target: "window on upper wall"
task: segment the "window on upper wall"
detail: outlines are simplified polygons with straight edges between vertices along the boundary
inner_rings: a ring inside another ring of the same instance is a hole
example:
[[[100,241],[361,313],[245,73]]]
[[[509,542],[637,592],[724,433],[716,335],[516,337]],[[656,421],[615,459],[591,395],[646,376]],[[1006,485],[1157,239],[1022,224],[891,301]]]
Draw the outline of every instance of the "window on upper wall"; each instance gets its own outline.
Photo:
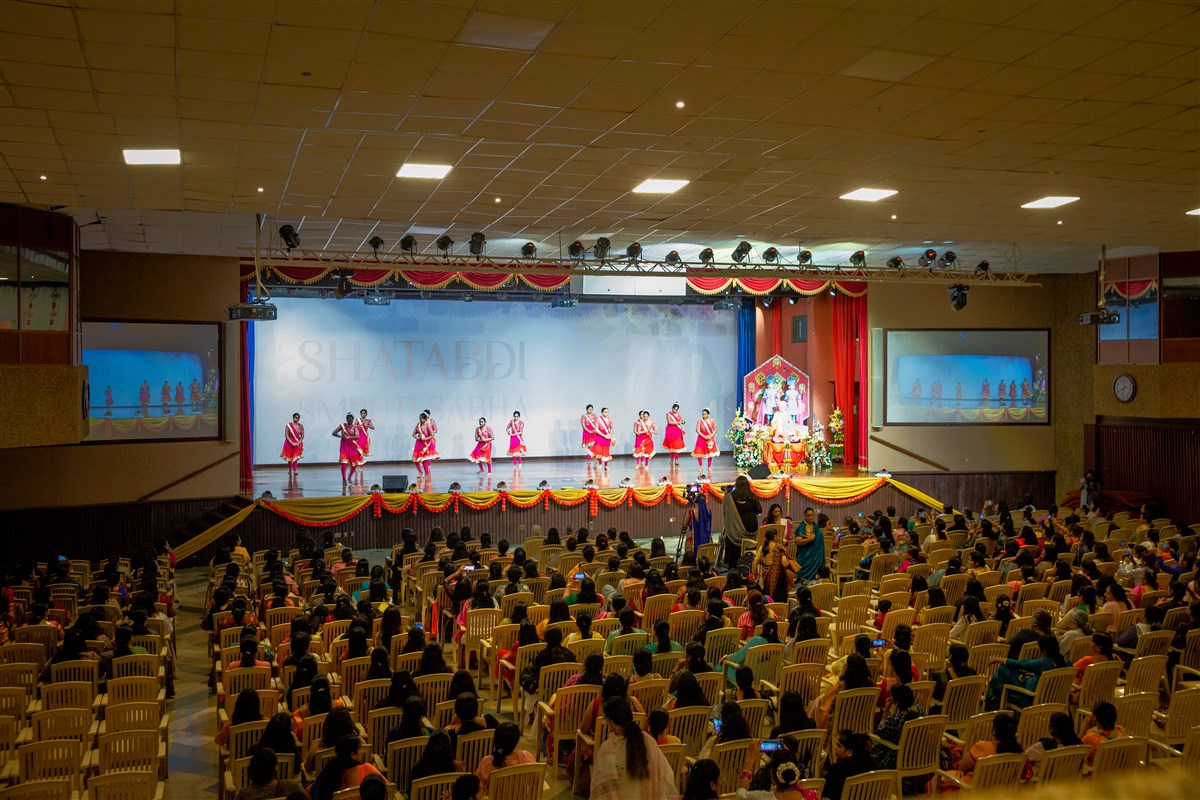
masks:
[[[69,331],[69,261],[67,252],[22,247],[20,251],[19,272],[21,291],[20,306],[22,330]]]
[[[1100,326],[1099,335],[1101,341],[1158,340],[1159,291],[1158,282],[1152,279],[1134,279],[1111,282],[1105,286],[1104,299],[1106,309],[1120,315],[1120,322],[1113,324]]]
[[[18,326],[18,316],[19,300],[17,248],[13,245],[0,245],[0,330],[16,330]]]

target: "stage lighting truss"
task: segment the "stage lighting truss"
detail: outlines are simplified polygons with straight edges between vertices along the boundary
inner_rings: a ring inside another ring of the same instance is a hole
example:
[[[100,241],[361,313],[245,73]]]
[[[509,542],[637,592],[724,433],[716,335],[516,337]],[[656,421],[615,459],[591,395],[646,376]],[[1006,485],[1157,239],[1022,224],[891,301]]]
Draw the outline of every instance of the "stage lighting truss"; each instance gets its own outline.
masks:
[[[608,237],[599,237],[591,248],[578,239],[565,247],[565,257],[543,257],[529,250],[530,242],[508,256],[486,252],[486,237],[481,231],[472,235],[468,247],[454,253],[455,241],[447,234],[434,241],[437,253],[418,253],[415,238],[410,252],[404,238],[395,250],[352,250],[299,250],[299,237],[292,232],[246,250],[247,260],[256,261],[268,286],[286,288],[290,283],[272,272],[276,268],[324,266],[332,270],[351,270],[360,263],[365,267],[404,270],[418,266],[431,269],[505,275],[512,277],[542,275],[602,276],[635,275],[650,277],[714,277],[811,280],[840,280],[875,283],[903,281],[944,285],[1001,284],[1020,286],[1040,286],[1035,275],[1012,271],[991,272],[987,260],[968,261],[949,252],[940,257],[931,249],[920,254],[919,268],[899,256],[869,265],[864,251],[856,251],[842,264],[814,264],[812,251],[800,249],[794,263],[786,263],[776,247],[763,250],[761,264],[750,259],[751,243],[742,240],[742,260],[718,261],[713,248],[706,247],[685,258],[677,249],[669,251],[657,260],[646,258],[640,242],[631,243],[617,256]],[[329,278],[321,283],[332,289],[337,282]],[[729,258],[736,259],[736,248]],[[293,241],[290,250],[286,239]]]

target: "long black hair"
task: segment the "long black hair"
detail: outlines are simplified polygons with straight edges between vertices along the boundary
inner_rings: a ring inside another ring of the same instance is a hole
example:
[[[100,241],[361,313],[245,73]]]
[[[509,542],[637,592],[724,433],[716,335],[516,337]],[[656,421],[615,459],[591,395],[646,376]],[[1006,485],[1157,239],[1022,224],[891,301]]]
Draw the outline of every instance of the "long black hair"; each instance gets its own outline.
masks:
[[[317,791],[313,793],[322,797],[333,797],[334,793],[340,789],[346,772],[358,764],[355,757],[361,746],[361,741],[356,733],[341,736],[334,745],[335,755],[322,770],[317,777],[315,783]]]
[[[654,633],[657,640],[656,653],[669,653],[673,650],[672,645],[673,643],[670,637],[670,624],[665,620],[661,620],[655,624]]]
[[[626,770],[629,777],[639,781],[649,777],[649,760],[643,732],[634,720],[629,702],[624,696],[613,696],[605,700],[602,707],[603,713],[614,730],[620,730],[625,739],[626,755]]]
[[[503,768],[506,764],[506,759],[516,750],[520,737],[520,728],[513,722],[501,722],[496,728],[493,737],[493,747],[492,756],[494,769]]]
[[[592,638],[591,628],[592,624],[592,618],[587,612],[581,612],[575,616],[576,623],[580,638],[586,640]]]

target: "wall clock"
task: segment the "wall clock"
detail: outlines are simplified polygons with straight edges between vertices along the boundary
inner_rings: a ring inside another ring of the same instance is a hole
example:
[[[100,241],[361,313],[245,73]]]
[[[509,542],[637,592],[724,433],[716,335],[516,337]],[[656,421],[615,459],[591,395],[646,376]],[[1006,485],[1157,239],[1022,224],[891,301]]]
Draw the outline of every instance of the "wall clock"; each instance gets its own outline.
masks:
[[[1112,387],[1115,398],[1122,403],[1128,403],[1132,401],[1136,395],[1137,389],[1137,385],[1133,376],[1126,373],[1118,376],[1114,381]]]

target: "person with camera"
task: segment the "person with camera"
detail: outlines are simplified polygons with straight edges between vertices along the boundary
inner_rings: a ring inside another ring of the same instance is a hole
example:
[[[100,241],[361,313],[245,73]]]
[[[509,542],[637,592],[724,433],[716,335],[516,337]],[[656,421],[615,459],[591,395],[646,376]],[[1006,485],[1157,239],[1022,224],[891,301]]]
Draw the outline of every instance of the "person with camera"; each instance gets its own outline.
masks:
[[[753,495],[748,477],[740,474],[736,479],[733,486],[725,495],[723,500],[724,526],[722,541],[725,563],[731,569],[737,566],[744,546],[756,543],[759,520],[762,513],[761,504],[757,496]]]

